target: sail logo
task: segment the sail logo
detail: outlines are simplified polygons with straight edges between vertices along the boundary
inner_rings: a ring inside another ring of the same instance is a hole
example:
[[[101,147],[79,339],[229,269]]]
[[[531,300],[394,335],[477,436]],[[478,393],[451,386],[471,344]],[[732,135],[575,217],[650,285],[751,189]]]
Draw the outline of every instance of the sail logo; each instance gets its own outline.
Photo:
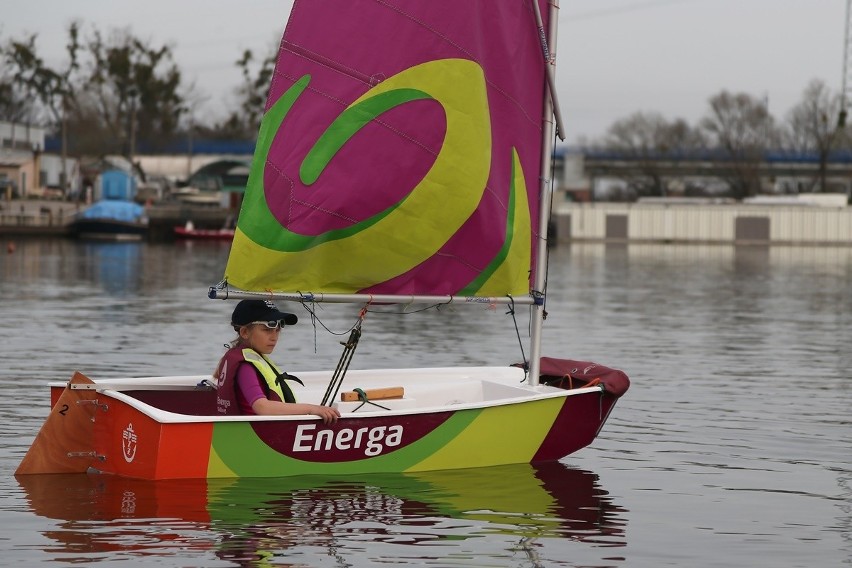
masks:
[[[134,460],[137,450],[138,437],[133,428],[132,423],[128,423],[128,426],[122,431],[122,445],[123,455],[126,462],[130,463]]]
[[[236,235],[226,271],[230,283],[242,289],[309,290],[337,293],[356,293],[376,287],[394,288],[402,274],[417,293],[487,296],[529,292],[532,244],[531,209],[521,157],[515,145],[500,154],[508,167],[495,168],[494,179],[490,181],[495,155],[488,87],[484,70],[477,62],[462,58],[443,58],[413,64],[370,88],[335,116],[311,110],[309,84],[321,80],[305,73],[280,95],[264,115],[243,203],[244,216]],[[368,195],[356,194],[353,199],[310,197],[328,193],[336,176],[344,176],[346,159],[337,155],[359,156],[368,170],[388,134],[387,124],[379,129],[365,128],[372,123],[381,124],[383,114],[395,112],[404,127],[399,133],[414,162],[423,161],[423,169],[406,168],[391,180],[370,181]],[[423,153],[407,144],[418,139],[418,129],[427,127],[414,119],[425,101],[443,117],[440,141]],[[303,146],[308,138],[290,114],[329,124],[305,153],[273,152],[273,144],[280,131]],[[276,191],[265,187],[265,170],[270,166],[291,185],[286,201],[307,209],[298,215],[266,198]],[[529,128],[530,145],[540,144],[540,131]],[[335,266],[333,279],[316,266]],[[366,200],[384,207],[351,207]],[[493,231],[487,218],[503,226]],[[417,234],[417,238],[401,239],[398,235]],[[517,122],[524,129],[530,116]]]
[[[403,429],[402,425],[380,426],[371,428],[363,427],[356,430],[348,428],[342,428],[336,431],[329,429],[316,430],[317,424],[305,424],[297,426],[292,452],[329,451],[334,449],[343,451],[348,450],[359,450],[363,448],[364,455],[371,457],[381,454],[388,447],[395,447],[400,445],[402,441]]]

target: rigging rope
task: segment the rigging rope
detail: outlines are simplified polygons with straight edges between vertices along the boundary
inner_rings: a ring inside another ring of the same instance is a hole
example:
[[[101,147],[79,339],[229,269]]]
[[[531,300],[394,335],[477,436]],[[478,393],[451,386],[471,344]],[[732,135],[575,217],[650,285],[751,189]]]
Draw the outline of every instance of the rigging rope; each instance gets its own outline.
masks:
[[[550,240],[550,229],[553,217],[553,200],[556,146],[556,136],[554,136],[554,141],[552,147],[552,153],[550,163],[550,167],[549,178],[550,186],[549,190],[551,195],[549,206],[547,227],[548,235],[548,245],[546,248],[545,256],[546,268],[544,274],[544,283],[543,290],[538,291],[543,295],[542,299],[543,319],[547,318],[546,303],[546,293],[548,285],[549,268],[550,264],[550,249],[553,244]]]
[[[356,388],[352,390],[358,394],[359,401],[362,403],[351,412],[355,412],[367,404],[370,404],[379,408],[386,410],[390,410],[391,409],[369,400],[367,393],[364,390],[359,388]]]
[[[321,402],[321,406],[330,406],[336,398],[350,364],[361,335],[361,327],[367,311],[370,301],[360,311],[358,321],[352,329],[349,338],[346,342],[341,342],[344,348],[336,368]]]
[[[505,314],[511,315],[514,325],[520,348],[523,363],[524,377],[521,382],[525,382],[527,378],[527,374],[529,369],[529,363],[526,357],[520,333],[515,315],[514,300],[510,294],[510,302],[508,310]]]

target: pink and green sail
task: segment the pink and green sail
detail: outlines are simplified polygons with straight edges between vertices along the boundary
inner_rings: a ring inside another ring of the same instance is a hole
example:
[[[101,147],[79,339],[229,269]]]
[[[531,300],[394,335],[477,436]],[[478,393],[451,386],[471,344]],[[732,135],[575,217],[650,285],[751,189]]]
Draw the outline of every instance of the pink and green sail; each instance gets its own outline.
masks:
[[[534,279],[533,249],[536,245],[545,68],[532,0],[345,0],[296,0],[282,40],[236,234],[225,275],[230,285],[246,290],[294,292],[488,296],[527,294]],[[546,2],[538,2],[546,18]]]

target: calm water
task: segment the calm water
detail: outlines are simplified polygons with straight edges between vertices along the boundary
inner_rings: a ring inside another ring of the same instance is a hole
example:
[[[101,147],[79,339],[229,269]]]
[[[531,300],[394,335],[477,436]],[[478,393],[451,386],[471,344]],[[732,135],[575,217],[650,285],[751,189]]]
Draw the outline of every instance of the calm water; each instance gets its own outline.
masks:
[[[12,474],[48,412],[46,381],[68,379],[75,369],[95,377],[208,373],[232,335],[226,323],[234,303],[206,300],[206,288],[220,279],[228,248],[217,244],[85,244],[61,240],[19,241],[15,250],[0,257],[0,303],[5,330],[0,375],[0,556],[5,564],[97,563],[172,566],[638,566],[850,566],[852,555],[852,249],[574,245],[552,250],[544,355],[594,360],[626,370],[634,382],[594,444],[562,462],[539,467],[517,466],[406,476],[147,483],[92,476],[44,476],[16,479]],[[505,309],[459,307],[402,316],[369,313],[353,367],[510,363],[521,358],[513,324]],[[315,328],[307,314],[274,354],[289,370],[334,367],[340,354],[340,334],[355,320],[357,307],[320,307]],[[526,310],[518,309],[518,326],[526,332]]]

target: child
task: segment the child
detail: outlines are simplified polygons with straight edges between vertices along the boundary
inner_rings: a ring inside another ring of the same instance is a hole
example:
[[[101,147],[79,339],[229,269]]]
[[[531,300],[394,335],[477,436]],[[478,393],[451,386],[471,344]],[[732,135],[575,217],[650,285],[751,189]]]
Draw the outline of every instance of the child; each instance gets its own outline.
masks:
[[[217,413],[222,414],[289,415],[306,414],[319,416],[327,424],[336,422],[340,415],[338,410],[330,407],[297,402],[286,380],[294,380],[301,383],[297,378],[280,371],[268,357],[276,347],[283,326],[297,324],[297,315],[279,311],[272,302],[261,300],[241,300],[232,313],[231,324],[239,334],[219,362],[214,376],[217,380]]]

